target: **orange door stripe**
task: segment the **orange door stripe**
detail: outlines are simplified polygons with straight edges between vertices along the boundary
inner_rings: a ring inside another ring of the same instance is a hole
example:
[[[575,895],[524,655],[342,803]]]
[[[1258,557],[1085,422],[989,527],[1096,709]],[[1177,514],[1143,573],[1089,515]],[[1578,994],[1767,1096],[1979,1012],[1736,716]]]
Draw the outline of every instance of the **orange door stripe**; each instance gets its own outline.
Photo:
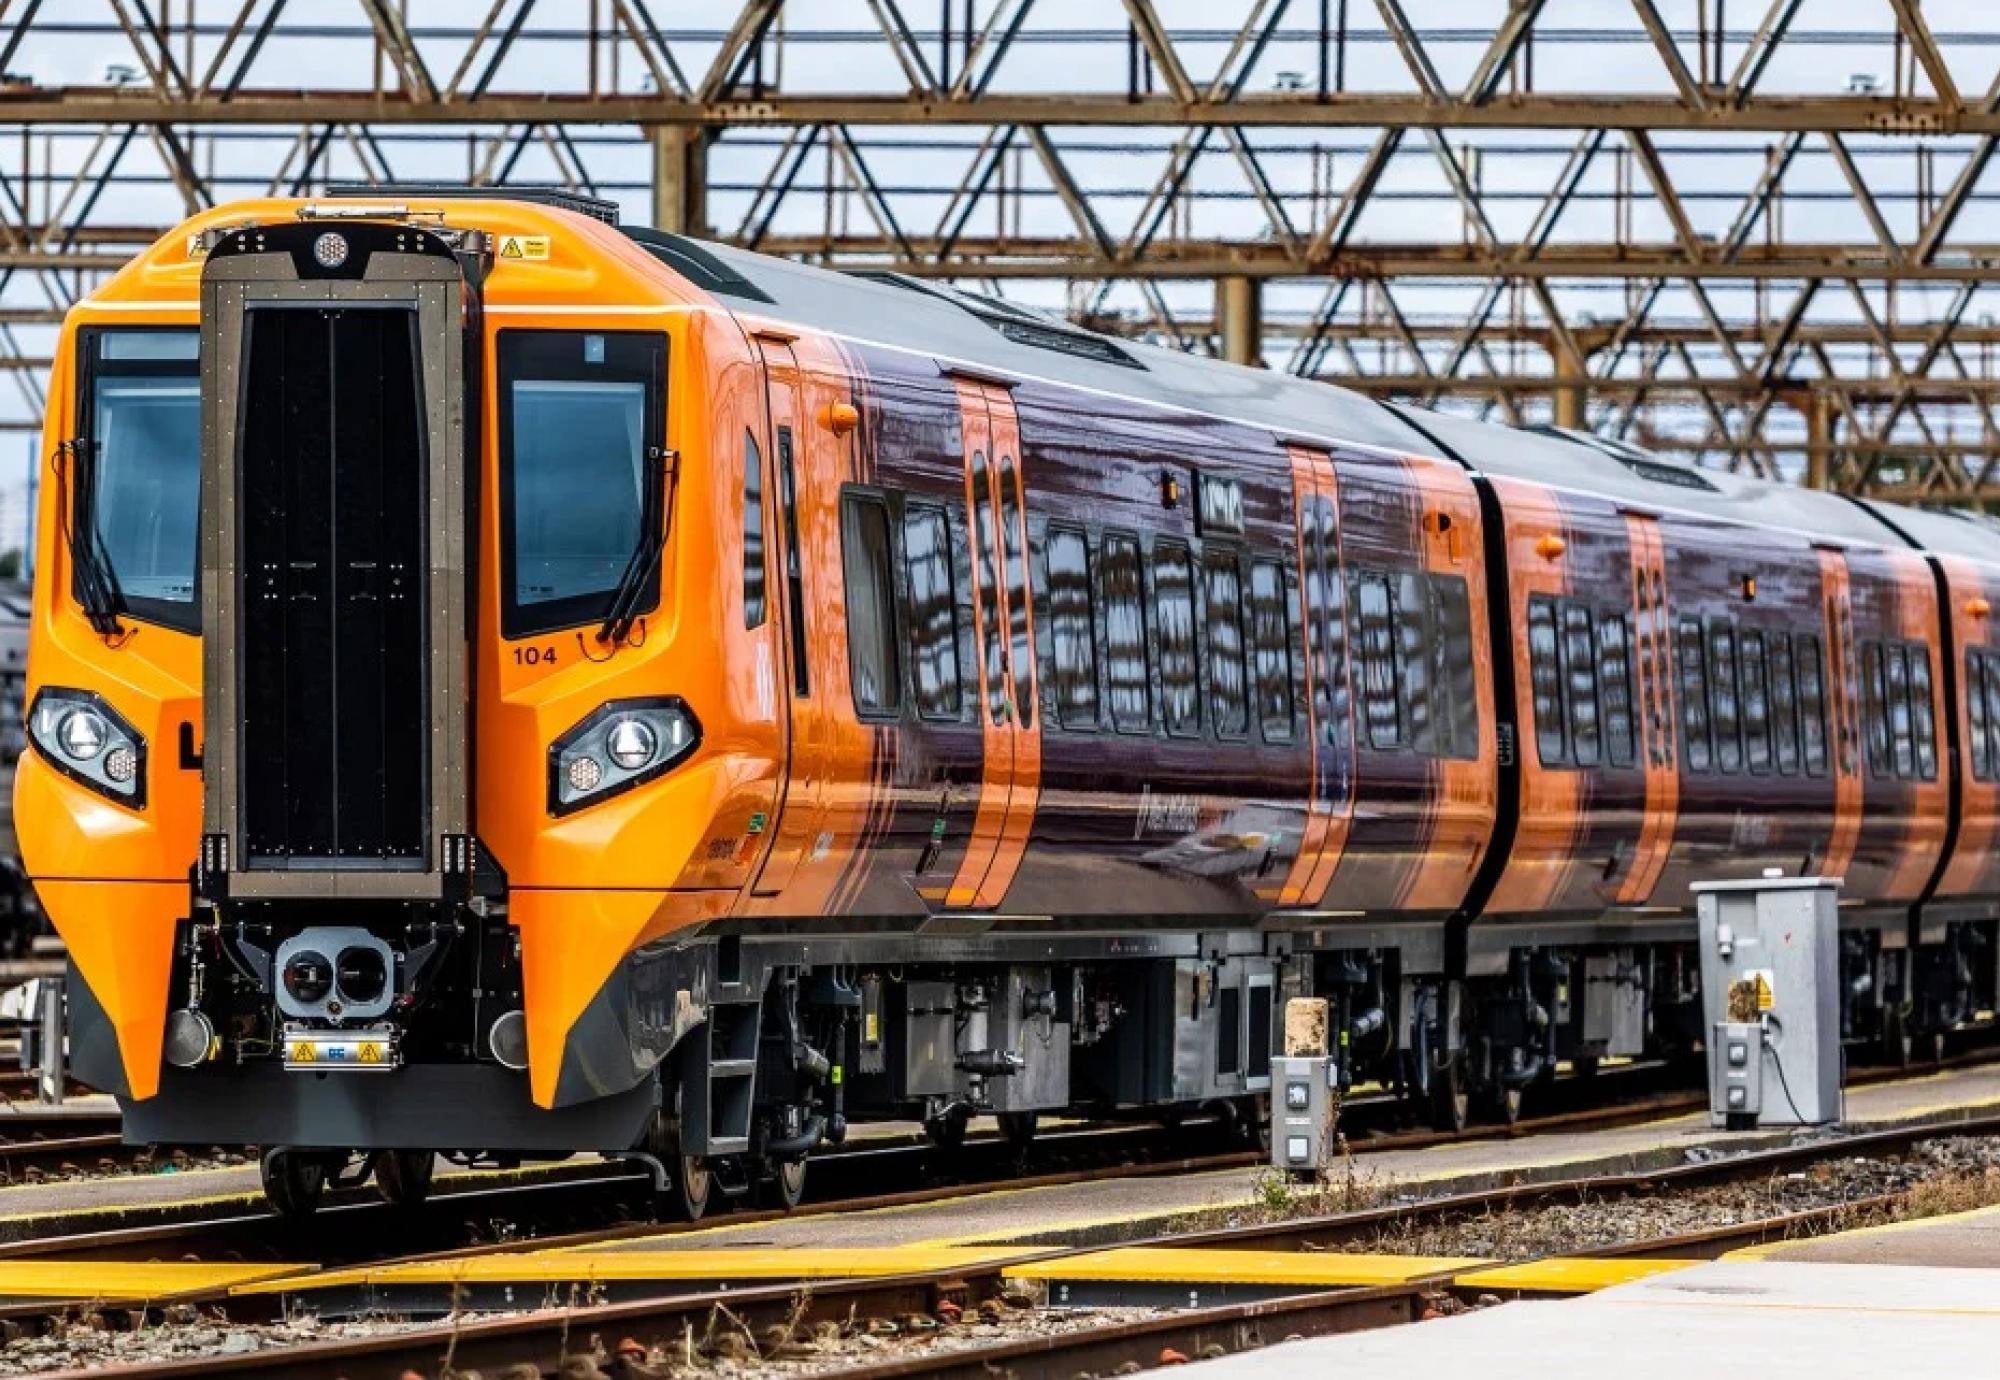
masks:
[[[1822,546],[1819,551],[1823,596],[1823,639],[1826,649],[1826,697],[1832,721],[1828,726],[1828,749],[1835,775],[1835,819],[1821,875],[1842,877],[1852,862],[1860,836],[1865,790],[1861,772],[1859,742],[1857,649],[1854,645],[1850,577],[1845,553]]]
[[[1677,826],[1679,771],[1675,742],[1671,685],[1664,548],[1655,516],[1630,512],[1625,514],[1630,552],[1632,629],[1626,654],[1637,679],[1638,699],[1633,709],[1645,780],[1644,816],[1636,856],[1615,898],[1620,904],[1643,904],[1650,898],[1669,861]]]
[[[966,378],[954,378],[962,421],[966,539],[971,551],[971,589],[974,625],[976,712],[981,727],[982,769],[972,834],[944,902],[948,907],[963,908],[982,904],[982,884],[996,856],[1003,831],[1011,782],[1013,737],[1009,723],[996,723],[990,709],[996,692],[1004,696],[1004,686],[989,685],[988,642],[988,598],[998,599],[997,574],[988,564],[987,546],[980,537],[982,525],[991,530],[990,492],[985,513],[980,510],[982,486],[975,487],[975,475],[984,470],[993,442],[984,386]],[[1004,625],[991,631],[995,639],[1004,640]]]
[[[1005,682],[1009,711],[1006,729],[1011,737],[1011,770],[1004,820],[994,860],[980,889],[980,906],[1000,906],[1017,873],[1026,851],[1038,803],[1042,743],[1035,642],[1024,467],[1018,420],[1010,392],[989,384],[984,388],[992,438],[993,512],[996,556],[1000,567],[998,589]],[[1017,666],[1012,632],[1017,618],[1024,629],[1025,653]],[[1012,497],[1013,521],[1008,523],[1006,498]]]
[[[1351,818],[1352,800],[1333,805],[1325,801],[1323,758],[1325,728],[1318,713],[1318,701],[1326,670],[1319,657],[1324,651],[1322,630],[1313,625],[1315,612],[1308,595],[1315,577],[1312,567],[1314,504],[1324,502],[1332,513],[1335,538],[1331,574],[1337,580],[1344,578],[1339,542],[1339,507],[1335,472],[1329,456],[1301,446],[1287,446],[1294,482],[1294,510],[1305,676],[1309,793],[1300,845],[1278,896],[1281,905],[1310,907],[1322,904],[1344,850]],[[1341,697],[1329,693],[1328,700],[1336,703]],[[1323,600],[1334,596],[1323,591]]]

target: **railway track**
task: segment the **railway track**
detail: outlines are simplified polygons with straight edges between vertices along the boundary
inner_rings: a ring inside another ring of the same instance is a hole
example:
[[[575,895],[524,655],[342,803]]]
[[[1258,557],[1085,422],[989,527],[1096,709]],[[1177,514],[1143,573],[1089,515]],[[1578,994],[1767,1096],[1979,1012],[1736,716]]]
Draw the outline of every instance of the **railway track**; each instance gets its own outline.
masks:
[[[340,1374],[352,1380],[472,1371],[494,1374],[525,1365],[553,1374],[579,1355],[605,1360],[635,1348],[677,1351],[721,1326],[741,1331],[752,1348],[830,1324],[851,1329],[869,1320],[931,1316],[950,1307],[968,1311],[1007,1292],[1002,1273],[1011,1265],[1051,1258],[1048,1249],[1024,1247],[1018,1256],[887,1278],[735,1288],[466,1321],[353,1340],[89,1372],[133,1380],[256,1374],[282,1380]],[[1054,1380],[1245,1348],[1283,1339],[1415,1320],[1455,1288],[1442,1274],[1377,1288],[1328,1290],[946,1350],[934,1349],[843,1372],[843,1380],[881,1380],[921,1374],[982,1380],[1003,1372],[1020,1380]],[[2000,1134],[2000,1115],[1947,1126],[1908,1127],[1846,1135],[1644,1172],[1589,1175],[1544,1183],[1448,1195],[1380,1208],[1181,1234],[1138,1244],[1181,1250],[1334,1251],[1371,1237],[1388,1221],[1442,1223],[1503,1211],[1560,1205],[1597,1205],[1624,1197],[1666,1194],[1793,1173],[1833,1159],[1901,1154],[1930,1139]],[[1851,1223],[1857,1214],[1892,1207],[1899,1194],[1753,1218],[1699,1231],[1645,1237],[1586,1254],[1711,1259],[1739,1247],[1809,1235]]]
[[[637,1171],[603,1161],[555,1166],[515,1184],[441,1181],[443,1189],[421,1208],[392,1207],[366,1188],[334,1196],[315,1218],[293,1223],[246,1204],[111,1204],[101,1213],[68,1212],[43,1221],[22,1215],[0,1226],[0,1259],[92,1259],[313,1260],[326,1266],[370,1263],[470,1249],[539,1248],[556,1236],[567,1242],[674,1231],[655,1220],[645,1180]],[[939,1154],[921,1137],[861,1139],[815,1156],[801,1213],[931,1204],[1003,1183],[1013,1187],[1247,1167],[1265,1162],[1261,1151],[1233,1146],[1220,1125],[1194,1122],[1171,1131],[1146,1122],[1051,1130],[1038,1137],[1025,1160],[995,1137],[976,1137],[952,1154]],[[1636,1065],[1546,1089],[1553,1110],[1511,1126],[1477,1126],[1455,1134],[1402,1128],[1402,1106],[1388,1094],[1353,1101],[1343,1113],[1356,1155],[1565,1130],[1603,1129],[1688,1110],[1700,1100],[1659,1086],[1669,1071],[1654,1065]],[[111,1162],[137,1165],[146,1148],[119,1145],[110,1124],[105,1133],[0,1143],[0,1173],[18,1179],[30,1166],[49,1174]],[[738,1210],[718,1220],[741,1224],[784,1217],[784,1212]],[[1609,1105],[1582,1105],[1612,1089],[1624,1094]],[[883,1184],[912,1185],[884,1194]]]
[[[0,1259],[286,1261],[306,1258],[327,1266],[381,1263],[477,1250],[531,1249],[682,1230],[656,1220],[643,1175],[613,1162],[584,1162],[554,1166],[517,1182],[441,1181],[441,1191],[419,1208],[391,1206],[365,1188],[334,1196],[315,1218],[291,1222],[238,1199],[225,1203],[112,1204],[101,1213],[68,1212],[41,1222],[27,1215],[0,1226]],[[791,1214],[930,1205],[1005,1183],[1010,1187],[1049,1186],[1115,1178],[1244,1168],[1265,1162],[1260,1151],[1229,1146],[1218,1128],[1204,1138],[1199,1123],[1168,1131],[1148,1123],[1045,1131],[1024,1160],[994,1137],[973,1137],[955,1154],[939,1155],[920,1136],[855,1142],[815,1156],[803,1206]],[[1344,1132],[1355,1157],[1469,1141],[1608,1129],[1697,1110],[1706,1098],[1664,1085],[1673,1073],[1660,1065],[1635,1065],[1556,1083],[1543,1091],[1551,1109],[1511,1125],[1478,1125],[1458,1134],[1402,1127],[1402,1106],[1389,1094],[1362,1097],[1344,1108]],[[31,1167],[46,1172],[139,1161],[147,1149],[120,1145],[113,1120],[80,1126],[51,1117],[35,1124],[46,1138],[0,1141],[0,1174],[18,1179]],[[740,1210],[701,1223],[748,1224],[787,1216],[780,1210]],[[1851,1073],[1850,1087],[1910,1076],[1908,1070],[1881,1068]],[[1939,1069],[1988,1063],[1991,1050],[1975,1050],[1943,1061]],[[912,1186],[885,1194],[888,1183]],[[20,1311],[0,1307],[0,1319]]]

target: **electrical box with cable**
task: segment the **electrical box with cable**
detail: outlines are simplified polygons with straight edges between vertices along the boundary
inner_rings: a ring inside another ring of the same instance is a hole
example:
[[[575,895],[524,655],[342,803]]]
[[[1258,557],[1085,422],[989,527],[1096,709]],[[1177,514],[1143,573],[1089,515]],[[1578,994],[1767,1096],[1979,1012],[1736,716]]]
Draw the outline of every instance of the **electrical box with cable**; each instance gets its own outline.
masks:
[[[1779,1125],[1819,1125],[1841,1117],[1841,1057],[1838,999],[1838,878],[1768,878],[1696,885],[1706,1031],[1709,1035],[1711,1125],[1735,1129]]]

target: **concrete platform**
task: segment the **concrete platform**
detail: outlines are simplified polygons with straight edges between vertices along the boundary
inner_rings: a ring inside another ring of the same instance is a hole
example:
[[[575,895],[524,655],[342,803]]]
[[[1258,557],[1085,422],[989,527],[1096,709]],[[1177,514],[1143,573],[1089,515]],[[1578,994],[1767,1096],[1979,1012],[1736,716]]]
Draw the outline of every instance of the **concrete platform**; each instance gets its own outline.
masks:
[[[1483,1380],[1647,1380],[1686,1380],[1692,1376],[1752,1375],[1758,1380],[1881,1380],[1885,1377],[1992,1375],[2000,1368],[2000,1292],[1992,1271],[1729,1259],[1662,1274],[1569,1301],[1514,1303],[1403,1327],[1280,1345],[1186,1367],[1181,1373],[1207,1380],[1312,1380],[1331,1375],[1476,1376]]]
[[[1265,1171],[1238,1169],[1201,1174],[1134,1178],[1020,1190],[1000,1189],[936,1204],[736,1225],[721,1217],[713,1226],[672,1236],[675,1249],[764,1246],[837,1248],[860,1238],[877,1245],[974,1245],[1008,1243],[1112,1245],[1158,1234],[1192,1215],[1219,1226],[1253,1208]],[[1356,1150],[1352,1172],[1360,1188],[1386,1197],[1421,1185],[1429,1193],[1447,1186],[1461,1190],[1569,1176],[1594,1168],[1652,1169],[1682,1162],[1690,1155],[1785,1143],[1787,1134],[1715,1132],[1701,1113],[1605,1131],[1553,1132],[1504,1140],[1462,1141],[1420,1150]],[[1847,1097],[1848,1122],[1858,1128],[1922,1121],[1948,1122],[2000,1111],[2000,1065],[1924,1076],[1852,1090]],[[656,1238],[634,1237],[622,1249],[658,1249]]]
[[[2000,1206],[1860,1229],[1796,1242],[1773,1243],[1733,1253],[1730,1259],[1759,1259],[1869,1265],[1935,1266],[2000,1270]],[[2000,1295],[2000,1279],[1997,1275],[1990,1285]],[[1994,1369],[2000,1374],[2000,1356],[1995,1356]]]

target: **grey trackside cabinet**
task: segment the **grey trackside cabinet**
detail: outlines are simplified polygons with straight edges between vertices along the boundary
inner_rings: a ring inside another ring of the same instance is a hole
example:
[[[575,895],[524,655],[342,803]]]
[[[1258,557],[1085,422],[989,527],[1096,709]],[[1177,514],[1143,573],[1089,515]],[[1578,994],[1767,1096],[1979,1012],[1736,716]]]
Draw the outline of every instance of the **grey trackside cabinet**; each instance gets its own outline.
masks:
[[[1297,998],[1286,1003],[1283,1055],[1271,1059],[1271,1161],[1274,1168],[1296,1178],[1314,1178],[1331,1157],[1339,1109],[1336,1061],[1330,1056],[1329,1007],[1325,999]]]
[[[1696,884],[1712,1125],[1735,1129],[1779,1125],[1815,1125],[1837,1121],[1841,1114],[1841,1056],[1837,987],[1839,878],[1776,878]]]

